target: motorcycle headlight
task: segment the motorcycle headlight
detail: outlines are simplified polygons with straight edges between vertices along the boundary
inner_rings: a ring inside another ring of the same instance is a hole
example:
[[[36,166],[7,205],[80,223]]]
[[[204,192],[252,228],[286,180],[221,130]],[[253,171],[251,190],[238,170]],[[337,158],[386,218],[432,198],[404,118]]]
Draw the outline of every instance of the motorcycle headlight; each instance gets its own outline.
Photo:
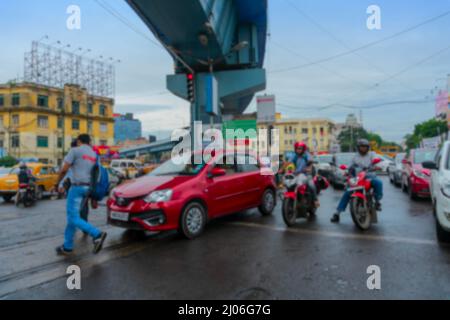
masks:
[[[349,184],[353,186],[357,184],[358,180],[357,178],[352,178],[349,180]]]
[[[446,184],[441,187],[441,191],[445,197],[446,196],[448,198],[450,198],[450,184]]]
[[[170,200],[172,196],[173,192],[171,189],[168,189],[164,190],[154,191],[144,198],[144,201],[148,203],[153,203],[166,202]]]

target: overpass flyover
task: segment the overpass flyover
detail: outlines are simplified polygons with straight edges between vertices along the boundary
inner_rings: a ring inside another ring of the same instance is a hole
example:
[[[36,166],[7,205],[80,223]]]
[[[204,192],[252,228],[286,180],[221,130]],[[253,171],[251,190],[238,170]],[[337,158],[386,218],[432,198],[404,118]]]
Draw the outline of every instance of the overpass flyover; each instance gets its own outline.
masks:
[[[141,156],[148,156],[154,161],[160,162],[161,158],[164,154],[170,154],[173,148],[177,144],[169,139],[165,139],[159,141],[147,144],[134,147],[126,148],[120,150],[120,154],[121,158],[135,158]]]
[[[243,113],[251,101],[255,93],[266,88],[266,74],[263,66],[265,54],[267,27],[267,0],[126,0],[174,60],[174,74],[167,76],[167,88],[175,95],[191,102],[191,120],[220,123],[223,115],[233,115]],[[193,92],[190,91],[190,82],[193,86]]]

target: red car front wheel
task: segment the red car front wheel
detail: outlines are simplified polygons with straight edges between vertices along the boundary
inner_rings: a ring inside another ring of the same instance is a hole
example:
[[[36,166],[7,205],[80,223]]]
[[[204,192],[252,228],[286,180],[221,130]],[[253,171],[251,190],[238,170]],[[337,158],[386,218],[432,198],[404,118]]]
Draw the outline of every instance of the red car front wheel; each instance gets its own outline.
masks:
[[[264,193],[262,197],[261,204],[258,209],[263,216],[267,216],[271,215],[275,207],[276,203],[275,193],[272,189],[267,189]]]
[[[180,219],[180,227],[179,231],[182,235],[188,239],[193,239],[197,237],[202,234],[206,225],[207,217],[206,210],[203,205],[197,202],[192,202],[185,207],[182,212]]]

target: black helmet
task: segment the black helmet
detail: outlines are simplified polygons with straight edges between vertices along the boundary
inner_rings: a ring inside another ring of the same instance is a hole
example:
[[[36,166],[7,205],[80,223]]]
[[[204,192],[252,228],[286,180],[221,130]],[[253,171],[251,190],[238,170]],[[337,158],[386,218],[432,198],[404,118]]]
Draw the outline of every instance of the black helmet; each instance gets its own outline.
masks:
[[[357,143],[357,146],[360,147],[369,147],[370,149],[370,144],[368,140],[366,139],[359,139]]]

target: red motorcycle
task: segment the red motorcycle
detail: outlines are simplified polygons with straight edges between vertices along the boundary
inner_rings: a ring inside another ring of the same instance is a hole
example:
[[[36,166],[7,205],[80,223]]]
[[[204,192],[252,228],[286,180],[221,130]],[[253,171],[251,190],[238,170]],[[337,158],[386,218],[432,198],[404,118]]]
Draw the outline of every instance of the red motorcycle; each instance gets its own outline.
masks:
[[[359,229],[364,231],[369,229],[372,223],[378,223],[378,216],[374,192],[371,181],[371,171],[377,171],[376,164],[380,163],[381,159],[377,158],[372,161],[372,168],[364,168],[354,177],[349,177],[348,182],[348,187],[347,191],[351,192],[350,208],[352,219],[354,223]],[[347,166],[341,166],[341,170],[347,170]]]
[[[286,189],[284,193],[283,198],[282,213],[284,221],[288,227],[293,226],[298,218],[311,218],[315,216],[317,210],[308,186],[308,177],[303,174],[297,176],[291,173],[284,175],[283,182]],[[317,192],[317,196],[323,190],[327,189],[329,186],[327,179],[321,176],[315,176],[313,179]]]

